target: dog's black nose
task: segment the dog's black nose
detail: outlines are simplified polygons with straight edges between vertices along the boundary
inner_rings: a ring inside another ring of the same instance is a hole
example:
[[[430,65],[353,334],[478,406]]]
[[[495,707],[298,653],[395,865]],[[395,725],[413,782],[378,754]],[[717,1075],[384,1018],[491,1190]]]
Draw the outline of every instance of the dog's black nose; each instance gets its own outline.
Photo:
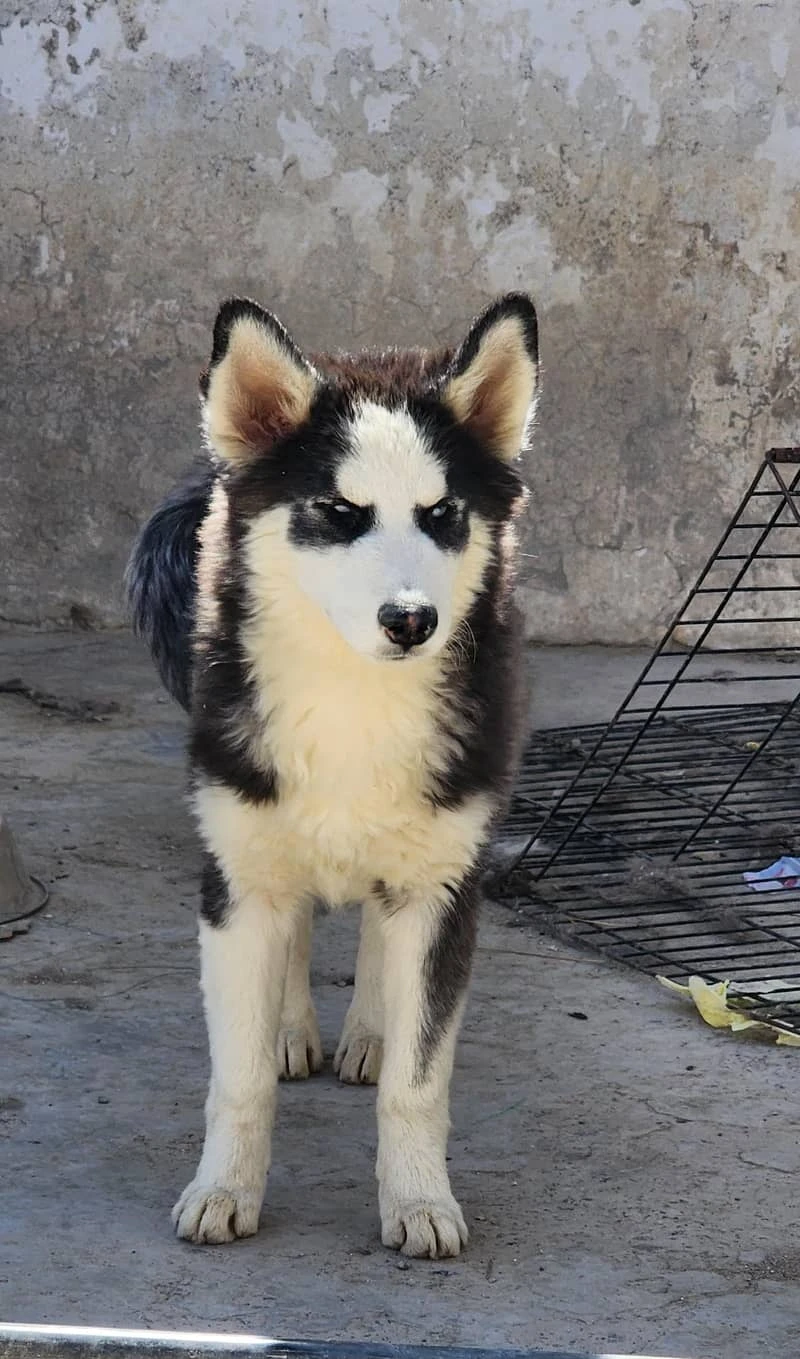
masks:
[[[420,605],[413,608],[408,608],[388,603],[381,606],[378,612],[378,623],[390,640],[407,651],[412,647],[423,644],[431,637],[437,627],[438,619],[437,610],[431,605]]]

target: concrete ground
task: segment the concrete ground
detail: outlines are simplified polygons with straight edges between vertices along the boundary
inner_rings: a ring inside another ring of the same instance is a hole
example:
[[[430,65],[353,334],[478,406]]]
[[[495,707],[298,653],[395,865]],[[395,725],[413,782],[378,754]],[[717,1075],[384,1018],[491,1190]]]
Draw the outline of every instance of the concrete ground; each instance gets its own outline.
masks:
[[[197,849],[183,799],[182,717],[161,695],[145,656],[123,635],[56,635],[0,638],[0,682],[20,677],[33,692],[0,695],[0,809],[9,817],[28,864],[52,888],[49,904],[26,933],[0,943],[0,1185],[0,1317],[12,1321],[253,1331],[295,1337],[521,1346],[737,1359],[800,1353],[800,1053],[714,1032],[652,981],[539,936],[496,905],[487,909],[454,1083],[451,1175],[473,1233],[463,1258],[441,1263],[403,1261],[379,1245],[374,1180],[374,1091],[341,1087],[330,1072],[281,1091],[275,1163],[259,1236],[231,1247],[191,1248],[172,1237],[168,1209],[193,1170],[201,1139],[207,1058],[194,952]],[[537,723],[599,720],[615,706],[641,661],[635,653],[583,650],[535,653]],[[350,996],[355,921],[339,918],[320,922],[314,979],[328,1058]]]

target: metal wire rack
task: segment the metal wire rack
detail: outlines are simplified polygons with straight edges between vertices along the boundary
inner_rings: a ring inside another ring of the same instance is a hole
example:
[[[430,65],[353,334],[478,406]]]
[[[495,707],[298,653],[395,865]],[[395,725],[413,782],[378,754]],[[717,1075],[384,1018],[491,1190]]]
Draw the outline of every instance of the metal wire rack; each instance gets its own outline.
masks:
[[[800,856],[800,447],[769,450],[713,555],[609,725],[538,733],[528,746],[511,811],[499,837],[505,865],[495,876],[492,893],[580,942],[648,972],[680,979],[693,974],[715,981],[730,979],[745,988],[754,1016],[800,1033],[800,887],[782,885],[756,892],[743,880],[743,872],[763,869],[783,855]],[[790,984],[778,999],[767,983],[775,979]]]

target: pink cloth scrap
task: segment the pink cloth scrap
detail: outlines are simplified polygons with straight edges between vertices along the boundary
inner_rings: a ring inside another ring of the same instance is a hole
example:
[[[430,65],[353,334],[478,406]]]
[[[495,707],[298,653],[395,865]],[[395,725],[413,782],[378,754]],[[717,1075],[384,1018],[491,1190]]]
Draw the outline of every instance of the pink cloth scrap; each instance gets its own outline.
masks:
[[[754,872],[744,872],[742,876],[752,889],[759,892],[794,888],[800,887],[800,858],[784,856],[767,868]]]

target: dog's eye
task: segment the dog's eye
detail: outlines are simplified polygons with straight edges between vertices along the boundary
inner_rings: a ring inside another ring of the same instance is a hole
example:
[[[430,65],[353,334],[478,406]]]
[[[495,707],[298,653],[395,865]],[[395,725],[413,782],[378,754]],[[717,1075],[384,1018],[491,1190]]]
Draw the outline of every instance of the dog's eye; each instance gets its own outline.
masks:
[[[370,506],[358,505],[338,496],[333,499],[320,499],[312,503],[314,518],[326,542],[343,544],[351,543],[368,531],[375,523],[374,509]]]
[[[415,511],[415,521],[420,530],[426,534],[443,550],[462,550],[469,535],[469,521],[465,506],[456,499],[446,497],[433,505],[425,507],[418,507]]]
[[[355,517],[362,513],[363,508],[343,499],[321,500],[316,502],[315,509],[329,519],[342,522]]]

